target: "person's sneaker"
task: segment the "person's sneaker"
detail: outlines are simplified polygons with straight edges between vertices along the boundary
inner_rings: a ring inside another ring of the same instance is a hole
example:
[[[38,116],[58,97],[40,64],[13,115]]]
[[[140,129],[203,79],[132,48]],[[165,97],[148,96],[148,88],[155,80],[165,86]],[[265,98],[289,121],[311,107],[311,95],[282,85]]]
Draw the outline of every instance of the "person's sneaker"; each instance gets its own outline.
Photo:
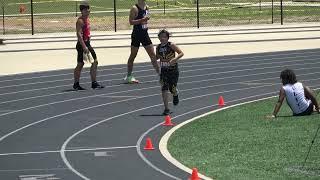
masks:
[[[174,96],[173,97],[173,103],[175,106],[179,104],[179,99],[178,95]]]
[[[165,109],[163,113],[163,115],[169,115],[170,114],[170,110],[169,109]]]
[[[126,76],[124,79],[125,83],[132,84],[138,83],[140,82],[133,77],[135,76],[129,75],[131,76]]]
[[[85,90],[85,88],[81,87],[79,83],[79,82],[75,83],[74,82],[73,89],[76,90]]]
[[[98,82],[94,81],[93,83],[92,81],[92,86],[90,86],[94,89],[100,89],[104,88],[104,86],[99,84]]]

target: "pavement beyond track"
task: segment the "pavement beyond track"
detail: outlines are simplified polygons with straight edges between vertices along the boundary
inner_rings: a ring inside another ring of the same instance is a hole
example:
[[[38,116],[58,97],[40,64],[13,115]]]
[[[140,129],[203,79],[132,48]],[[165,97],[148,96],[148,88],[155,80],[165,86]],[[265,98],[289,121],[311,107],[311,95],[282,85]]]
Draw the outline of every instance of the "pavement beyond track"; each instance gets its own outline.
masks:
[[[120,84],[126,65],[117,65],[101,67],[99,78],[107,87],[101,90],[88,90],[79,92],[69,91],[72,83],[70,70],[52,71],[30,74],[0,77],[0,119],[2,123],[0,130],[0,179],[23,179],[39,177],[56,178],[72,180],[81,179],[109,179],[113,180],[126,179],[138,180],[145,179],[159,180],[172,179],[187,179],[189,174],[177,168],[161,156],[157,146],[162,135],[170,128],[159,125],[165,119],[161,115],[163,107],[160,95],[160,88],[150,63],[137,63],[136,68],[136,75],[143,83],[134,85]],[[223,95],[227,105],[231,105],[277,94],[280,85],[279,76],[280,71],[286,67],[294,69],[300,81],[314,88],[319,88],[320,56],[319,49],[309,50],[216,57],[186,59],[180,63],[181,74],[179,83],[180,93],[180,104],[176,107],[172,107],[174,123],[179,123],[196,116],[218,108],[217,104],[219,95]],[[156,151],[143,151],[146,137],[151,137]],[[88,79],[83,79],[83,85],[89,89]],[[87,77],[89,73],[85,72],[82,77]]]
[[[259,25],[239,26],[217,27],[189,28],[169,29],[172,33],[172,37],[170,40],[178,44],[185,54],[184,59],[193,58],[230,55],[250,54],[255,53],[274,52],[294,50],[315,49],[319,47],[320,39],[320,23],[300,23],[302,24],[268,25]],[[0,75],[10,75],[14,74],[66,69],[70,69],[74,68],[76,61],[76,53],[75,46],[76,40],[75,33],[56,33],[54,34],[18,35],[0,35],[0,39],[5,39],[5,45],[0,45],[0,60],[3,64],[0,68]],[[97,53],[100,66],[120,64],[126,64],[130,49],[130,31],[121,31],[117,32],[92,32],[93,36],[91,42]],[[145,51],[141,47],[135,62],[148,62],[150,61]],[[149,30],[151,38],[154,44],[160,43],[156,36],[158,30]]]

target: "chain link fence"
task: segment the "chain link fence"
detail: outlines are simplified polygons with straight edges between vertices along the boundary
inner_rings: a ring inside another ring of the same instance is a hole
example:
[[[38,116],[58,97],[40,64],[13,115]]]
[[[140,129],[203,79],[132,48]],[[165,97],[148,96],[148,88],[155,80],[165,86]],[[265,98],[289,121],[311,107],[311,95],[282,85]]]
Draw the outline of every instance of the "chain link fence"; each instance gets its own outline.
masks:
[[[297,1],[250,0],[151,0],[147,0],[151,13],[150,28],[171,28],[196,27],[219,26],[246,24],[261,24],[301,22],[319,22],[320,12],[320,0],[306,1]],[[63,32],[70,32],[75,31],[75,22],[80,14],[78,0],[1,0],[1,22],[0,31],[4,34],[13,34]],[[90,0],[91,10],[90,18],[92,31],[113,31],[131,29],[128,20],[129,10],[138,0]]]

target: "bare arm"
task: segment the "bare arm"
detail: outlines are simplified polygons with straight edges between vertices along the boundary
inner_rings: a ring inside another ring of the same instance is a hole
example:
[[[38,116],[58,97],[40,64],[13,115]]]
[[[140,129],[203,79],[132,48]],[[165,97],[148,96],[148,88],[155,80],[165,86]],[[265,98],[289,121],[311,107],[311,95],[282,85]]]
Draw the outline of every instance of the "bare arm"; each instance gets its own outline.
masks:
[[[156,60],[160,59],[160,56],[158,50],[158,46],[156,46]]]
[[[283,89],[284,88],[281,88],[279,93],[279,97],[274,109],[273,114],[272,114],[275,118],[277,115],[277,114],[279,111],[281,107],[285,97],[285,93]]]
[[[149,19],[148,17],[143,17],[145,18],[135,20],[135,19],[138,15],[138,11],[137,7],[133,6],[130,11],[129,17],[129,21],[130,25],[135,25],[142,24],[146,23]]]
[[[317,100],[314,95],[314,94],[310,88],[306,86],[302,86],[304,87],[304,91],[306,98],[311,100],[311,101],[315,107],[318,113],[320,113],[319,108],[319,106]]]
[[[76,25],[76,32],[77,38],[85,52],[87,51],[87,48],[83,39],[82,30],[82,26],[83,28],[84,23],[82,19],[78,19]]]
[[[172,43],[171,45],[170,45],[173,50],[177,53],[179,54],[174,58],[170,60],[170,64],[175,64],[180,58],[184,56],[184,54],[178,46]]]

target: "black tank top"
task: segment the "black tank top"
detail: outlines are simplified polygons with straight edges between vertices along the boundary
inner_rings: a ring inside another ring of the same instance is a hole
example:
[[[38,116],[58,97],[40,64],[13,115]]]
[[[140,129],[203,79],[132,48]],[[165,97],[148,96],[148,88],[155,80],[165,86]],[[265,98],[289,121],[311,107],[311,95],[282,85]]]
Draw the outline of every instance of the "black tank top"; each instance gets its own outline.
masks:
[[[144,18],[149,12],[148,13],[148,8],[146,5],[146,9],[141,9],[138,5],[137,3],[136,6],[138,9],[138,15],[135,19],[135,20]],[[133,30],[133,31],[137,32],[142,31],[147,31],[148,28],[147,25],[137,24],[138,25],[134,25]]]
[[[160,58],[161,62],[168,62],[175,57],[175,51],[170,47],[171,43],[172,42],[168,42],[166,45],[162,46],[161,45],[161,44],[158,45],[156,49],[156,52],[157,54]]]

